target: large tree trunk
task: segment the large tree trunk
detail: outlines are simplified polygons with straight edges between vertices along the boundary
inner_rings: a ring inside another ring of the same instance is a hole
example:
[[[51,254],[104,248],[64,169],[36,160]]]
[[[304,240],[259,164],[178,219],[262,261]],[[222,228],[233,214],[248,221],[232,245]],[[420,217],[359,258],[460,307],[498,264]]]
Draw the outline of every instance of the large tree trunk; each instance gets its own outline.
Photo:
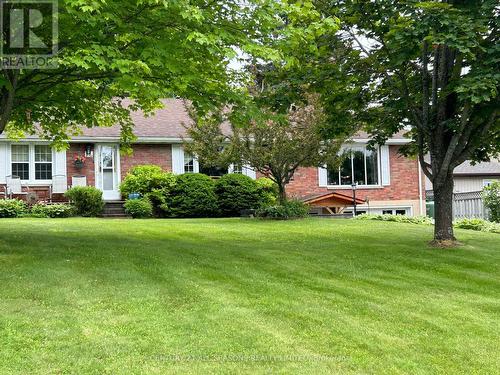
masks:
[[[8,71],[8,70],[4,72],[3,78],[1,75],[0,77],[9,82],[10,82],[10,87],[7,86],[2,88],[0,91],[0,135],[4,132],[5,128],[9,121],[13,110],[19,73],[18,69],[16,70]]]
[[[278,196],[279,204],[282,205],[286,202],[287,199],[285,187],[285,183],[278,183]]]
[[[438,244],[447,241],[455,241],[453,230],[453,191],[454,185],[452,177],[450,177],[445,180],[443,184],[438,187],[434,187],[435,222],[434,240]]]

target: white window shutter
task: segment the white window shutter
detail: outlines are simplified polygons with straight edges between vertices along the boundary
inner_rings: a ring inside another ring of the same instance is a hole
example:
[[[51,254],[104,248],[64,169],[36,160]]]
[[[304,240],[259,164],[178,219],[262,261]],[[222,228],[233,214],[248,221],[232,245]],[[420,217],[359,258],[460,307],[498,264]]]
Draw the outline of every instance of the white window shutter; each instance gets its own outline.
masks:
[[[386,186],[390,185],[390,163],[389,150],[389,146],[386,145],[380,147],[381,170],[381,175],[382,185]]]
[[[6,183],[7,169],[7,165],[8,159],[7,155],[8,151],[8,147],[7,143],[0,143],[0,183]]]
[[[172,172],[175,174],[183,174],[184,172],[184,151],[181,144],[172,144]]]
[[[103,175],[100,171],[101,155],[101,151],[102,145],[98,144],[96,144],[94,148],[94,157],[93,155],[94,163],[95,185],[95,187],[102,187],[102,175]],[[85,182],[85,187],[87,182],[82,178],[78,178],[78,176],[72,175],[71,178],[71,185],[74,186],[83,186],[83,182]]]
[[[327,187],[328,182],[327,177],[327,168],[323,167],[319,167],[318,170],[318,180],[319,184],[317,184],[321,187]]]
[[[67,176],[67,171],[66,150],[57,151],[59,150],[54,150],[55,157],[54,160],[54,170],[53,175],[62,175]]]
[[[193,162],[193,173],[199,173],[199,162],[197,157],[194,157]]]
[[[242,170],[242,174],[243,174],[253,179],[256,179],[256,171],[252,168],[248,166],[243,166]]]

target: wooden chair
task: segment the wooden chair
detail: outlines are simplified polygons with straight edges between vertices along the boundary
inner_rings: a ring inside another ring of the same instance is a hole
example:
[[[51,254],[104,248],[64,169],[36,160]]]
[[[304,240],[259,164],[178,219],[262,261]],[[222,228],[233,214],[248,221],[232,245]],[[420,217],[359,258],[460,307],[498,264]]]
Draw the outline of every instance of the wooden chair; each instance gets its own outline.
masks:
[[[10,199],[14,195],[25,195],[25,197],[28,193],[27,191],[23,191],[23,187],[22,186],[20,176],[10,175],[6,177],[6,184],[7,182],[6,192]]]
[[[68,187],[67,182],[67,176],[65,175],[53,175],[52,178],[52,183],[50,187],[50,201],[52,202],[54,193],[55,194],[63,194],[67,191]]]

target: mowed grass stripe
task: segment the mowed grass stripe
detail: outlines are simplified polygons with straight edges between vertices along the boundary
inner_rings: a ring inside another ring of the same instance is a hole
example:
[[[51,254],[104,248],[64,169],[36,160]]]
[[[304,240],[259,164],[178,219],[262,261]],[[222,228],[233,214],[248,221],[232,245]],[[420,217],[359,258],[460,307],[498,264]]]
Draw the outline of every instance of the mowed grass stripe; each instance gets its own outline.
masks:
[[[499,235],[456,231],[464,246],[457,249],[437,250],[426,246],[432,234],[432,227],[397,223],[313,219],[287,222],[232,219],[164,220],[112,220],[75,218],[66,220],[21,219],[0,221],[0,372],[17,373],[333,373],[495,373],[500,366],[498,345],[500,308]],[[241,360],[207,360],[233,354],[242,355]],[[173,362],[168,354],[195,357]],[[321,354],[330,360],[313,359]]]

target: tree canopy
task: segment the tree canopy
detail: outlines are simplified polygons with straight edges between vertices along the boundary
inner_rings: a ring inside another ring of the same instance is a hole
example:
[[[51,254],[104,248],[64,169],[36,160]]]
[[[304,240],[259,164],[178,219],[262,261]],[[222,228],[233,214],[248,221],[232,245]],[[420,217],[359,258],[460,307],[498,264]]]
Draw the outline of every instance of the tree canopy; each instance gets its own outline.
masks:
[[[237,53],[269,60],[287,61],[284,45],[291,46],[305,40],[319,22],[319,15],[306,1],[298,4],[265,0],[250,0],[242,2],[199,0],[113,0],[94,2],[84,2],[77,0],[61,0],[59,4],[59,52],[56,58],[58,69],[12,70],[2,69],[0,76],[0,134],[7,128],[13,135],[20,131],[31,133],[38,125],[38,132],[47,139],[62,141],[83,126],[89,127],[121,124],[124,142],[133,137],[128,111],[140,108],[149,114],[160,105],[159,98],[176,96],[189,99],[198,108],[205,111],[218,105],[235,101],[242,92],[235,89],[243,78],[227,67]],[[120,101],[124,98],[132,98],[134,105],[125,108]],[[281,17],[276,14],[286,15],[287,22]]]
[[[466,1],[460,0],[434,1],[373,1],[345,0],[332,2],[319,0],[314,3],[324,16],[337,17],[342,21],[340,31],[322,36],[317,49],[321,53],[313,55],[305,49],[300,59],[306,63],[286,74],[294,78],[284,82],[280,72],[267,75],[277,88],[269,100],[302,96],[305,84],[307,89],[321,93],[324,108],[330,119],[324,133],[329,137],[361,128],[369,131],[373,137],[372,143],[382,143],[397,131],[406,131],[412,142],[402,150],[406,155],[418,155],[423,172],[433,183],[436,208],[435,239],[440,240],[453,240],[452,217],[453,169],[467,159],[479,161],[498,156],[500,149],[500,125],[498,119],[500,73],[497,66],[500,56],[498,2],[489,0]]]
[[[306,103],[299,106],[292,106],[285,116],[271,112],[269,108],[260,107],[261,112],[265,112],[261,118],[253,119],[243,124],[231,124],[224,122],[225,117],[222,113],[205,116],[197,116],[196,111],[190,111],[194,122],[188,129],[188,135],[190,139],[184,146],[187,152],[198,156],[200,163],[209,166],[227,166],[231,164],[250,167],[261,174],[266,175],[277,184],[280,202],[284,203],[286,199],[286,187],[299,167],[318,167],[326,164],[335,165],[341,159],[337,156],[344,139],[326,140],[321,136],[320,130],[324,123],[326,117],[320,104],[318,94],[308,94]]]

